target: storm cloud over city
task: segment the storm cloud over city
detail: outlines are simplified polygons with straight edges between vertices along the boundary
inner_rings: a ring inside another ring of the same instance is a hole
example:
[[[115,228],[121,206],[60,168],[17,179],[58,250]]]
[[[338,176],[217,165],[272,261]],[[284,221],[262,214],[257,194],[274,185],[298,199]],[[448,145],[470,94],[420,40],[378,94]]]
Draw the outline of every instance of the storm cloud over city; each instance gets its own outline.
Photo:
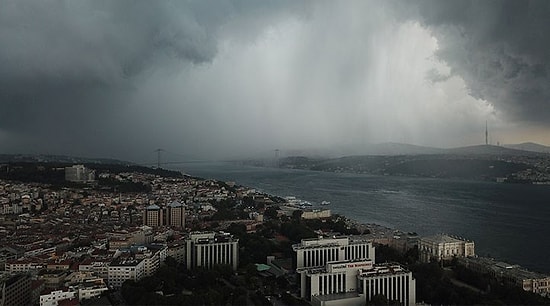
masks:
[[[245,157],[275,150],[329,150],[348,148],[355,153],[372,143],[397,142],[440,147],[452,147],[484,143],[485,123],[490,127],[490,143],[550,142],[550,40],[546,38],[550,23],[550,1],[538,1],[184,1],[25,1],[7,0],[0,3],[0,145],[3,153],[67,154],[141,160],[157,148],[201,158],[222,158]]]

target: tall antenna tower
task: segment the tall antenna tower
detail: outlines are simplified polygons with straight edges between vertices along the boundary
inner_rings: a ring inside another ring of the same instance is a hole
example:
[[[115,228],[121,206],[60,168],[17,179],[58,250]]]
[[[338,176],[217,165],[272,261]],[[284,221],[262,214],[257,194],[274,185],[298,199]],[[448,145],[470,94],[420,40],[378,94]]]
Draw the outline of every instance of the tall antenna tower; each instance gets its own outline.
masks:
[[[486,145],[490,144],[489,143],[488,138],[488,126],[487,121],[486,119],[486,124],[485,137]]]
[[[280,150],[278,149],[276,149],[274,150],[275,154],[275,167],[279,168],[279,156]]]
[[[159,148],[160,149],[155,150],[156,153],[157,151],[157,168],[159,168],[160,170],[161,160],[161,152],[165,151],[164,150]]]

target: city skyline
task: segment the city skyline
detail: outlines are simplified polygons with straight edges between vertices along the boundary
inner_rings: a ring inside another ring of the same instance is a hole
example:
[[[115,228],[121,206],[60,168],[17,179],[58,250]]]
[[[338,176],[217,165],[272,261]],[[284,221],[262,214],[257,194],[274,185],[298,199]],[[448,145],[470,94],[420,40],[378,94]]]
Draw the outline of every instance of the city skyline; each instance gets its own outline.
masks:
[[[155,148],[206,158],[246,157],[261,152],[348,147],[359,148],[375,143],[394,142],[445,148],[488,143],[495,144],[534,142],[549,145],[550,86],[549,51],[544,31],[549,25],[550,2],[544,1],[371,1],[344,2],[281,1],[260,3],[241,1],[207,2],[135,2],[5,1],[0,4],[0,60],[3,66],[0,76],[0,153],[62,154],[140,160]],[[487,124],[489,137],[484,139]]]

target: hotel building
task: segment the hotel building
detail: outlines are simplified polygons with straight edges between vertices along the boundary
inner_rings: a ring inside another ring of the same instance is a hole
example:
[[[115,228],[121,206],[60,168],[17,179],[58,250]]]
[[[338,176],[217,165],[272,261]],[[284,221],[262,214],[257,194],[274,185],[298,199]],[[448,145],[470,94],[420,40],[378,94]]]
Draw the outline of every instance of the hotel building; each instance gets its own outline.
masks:
[[[217,232],[193,232],[185,239],[186,249],[185,264],[188,269],[198,268],[200,267],[209,269],[216,265],[230,265],[234,271],[238,266],[238,239],[233,238],[229,233]]]
[[[331,238],[303,239],[300,244],[293,245],[293,249],[296,253],[296,261],[297,267],[296,271],[299,275],[301,297],[311,302],[312,305],[365,305],[376,295],[382,294],[390,301],[397,301],[404,305],[414,305],[416,301],[415,292],[415,282],[411,272],[406,270],[397,264],[375,264],[375,251],[372,243],[362,238],[350,237],[335,237]]]
[[[384,295],[389,301],[398,301],[403,305],[415,305],[416,301],[416,283],[411,272],[396,264],[378,264],[370,269],[360,269],[358,276],[358,290],[363,297],[365,302],[371,300],[373,296],[380,294]]]
[[[375,252],[371,242],[365,239],[353,237],[335,237],[331,238],[321,238],[303,239],[300,244],[296,244],[292,246],[296,254],[296,269],[307,267],[324,267],[327,262],[336,261],[340,261],[356,259],[369,259],[375,262]]]

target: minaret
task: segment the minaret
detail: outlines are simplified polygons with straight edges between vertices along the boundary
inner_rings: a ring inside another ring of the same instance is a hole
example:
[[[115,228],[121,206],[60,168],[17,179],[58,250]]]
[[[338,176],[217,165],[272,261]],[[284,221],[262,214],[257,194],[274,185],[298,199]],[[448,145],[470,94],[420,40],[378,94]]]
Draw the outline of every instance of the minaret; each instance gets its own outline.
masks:
[[[485,145],[488,145],[489,143],[489,130],[487,128],[487,120],[485,120]]]

